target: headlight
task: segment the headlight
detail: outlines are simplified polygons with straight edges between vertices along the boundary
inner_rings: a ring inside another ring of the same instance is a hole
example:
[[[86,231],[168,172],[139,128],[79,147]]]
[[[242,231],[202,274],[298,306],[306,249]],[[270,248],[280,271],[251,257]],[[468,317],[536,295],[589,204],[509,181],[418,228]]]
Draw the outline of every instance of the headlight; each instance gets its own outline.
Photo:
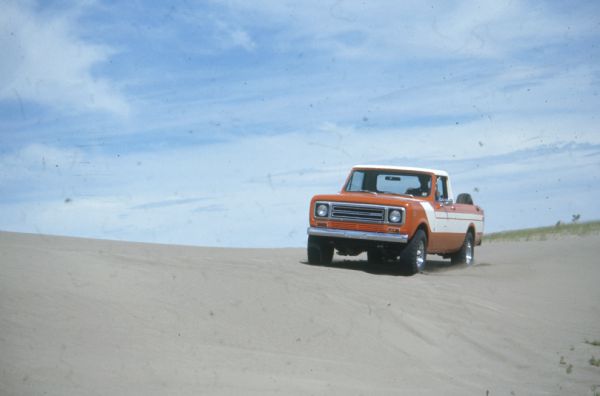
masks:
[[[399,223],[402,219],[402,213],[401,211],[396,209],[391,209],[388,214],[388,218],[389,222],[394,223]]]
[[[318,217],[327,217],[328,215],[329,210],[329,206],[326,204],[317,204],[315,211],[315,215]]]

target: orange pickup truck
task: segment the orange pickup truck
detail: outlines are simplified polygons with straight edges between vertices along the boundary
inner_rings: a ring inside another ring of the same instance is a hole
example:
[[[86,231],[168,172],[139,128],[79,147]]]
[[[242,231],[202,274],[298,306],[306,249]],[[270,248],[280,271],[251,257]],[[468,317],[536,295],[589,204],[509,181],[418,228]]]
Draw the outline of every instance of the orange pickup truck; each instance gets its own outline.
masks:
[[[481,244],[484,225],[484,213],[480,206],[474,205],[470,194],[459,194],[455,202],[447,171],[420,168],[366,165],[354,166],[340,193],[328,195],[315,195],[310,202],[310,223],[307,248],[308,262],[314,264],[330,264],[335,249],[339,255],[354,256],[366,251],[369,264],[379,264],[389,260],[398,260],[403,270],[412,274],[422,271],[426,264],[427,253],[437,254],[450,259],[455,263],[472,264],[474,257],[474,246]]]

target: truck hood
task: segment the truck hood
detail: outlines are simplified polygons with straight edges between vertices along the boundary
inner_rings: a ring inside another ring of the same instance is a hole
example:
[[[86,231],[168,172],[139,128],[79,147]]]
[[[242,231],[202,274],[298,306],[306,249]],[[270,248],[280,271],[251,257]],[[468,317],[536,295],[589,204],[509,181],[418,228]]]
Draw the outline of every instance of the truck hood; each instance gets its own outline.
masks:
[[[355,203],[379,205],[398,206],[406,206],[413,203],[425,200],[422,199],[413,198],[406,196],[399,196],[388,194],[375,194],[359,192],[343,192],[345,193],[331,194],[327,194],[317,195],[313,197],[313,201],[321,201],[342,202]]]

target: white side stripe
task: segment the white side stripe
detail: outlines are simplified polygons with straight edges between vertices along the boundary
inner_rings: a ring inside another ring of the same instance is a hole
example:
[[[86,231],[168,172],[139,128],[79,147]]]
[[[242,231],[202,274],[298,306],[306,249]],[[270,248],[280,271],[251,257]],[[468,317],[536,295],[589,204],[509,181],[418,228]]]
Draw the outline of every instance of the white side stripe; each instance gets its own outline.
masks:
[[[420,203],[424,209],[431,231],[436,233],[440,232],[449,233],[456,233],[465,234],[469,226],[473,223],[476,233],[483,232],[483,215],[479,214],[464,213],[456,212],[452,210],[442,211],[435,211],[432,205],[428,202],[421,201]]]
[[[432,206],[429,202],[426,202],[420,201],[420,203],[423,208],[425,212],[430,229],[433,232],[440,232],[437,228],[437,224],[436,215],[434,210]]]

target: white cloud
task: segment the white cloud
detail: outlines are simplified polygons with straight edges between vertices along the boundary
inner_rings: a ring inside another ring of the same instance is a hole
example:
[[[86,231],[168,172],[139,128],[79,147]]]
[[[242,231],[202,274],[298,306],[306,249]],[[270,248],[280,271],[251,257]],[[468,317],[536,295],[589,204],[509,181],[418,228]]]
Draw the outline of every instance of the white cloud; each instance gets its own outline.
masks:
[[[255,49],[256,45],[247,32],[243,30],[239,29],[236,29],[229,31],[229,35],[234,46],[238,46],[248,51],[252,51]]]
[[[338,192],[350,167],[358,163],[378,163],[446,168],[453,175],[455,192],[471,192],[488,213],[488,230],[552,224],[558,220],[568,221],[572,213],[581,213],[585,220],[600,216],[592,202],[600,193],[598,180],[590,179],[598,165],[599,135],[568,120],[533,120],[520,131],[518,122],[497,121],[491,131],[481,132],[484,121],[458,127],[454,130],[439,128],[392,129],[364,131],[329,123],[310,133],[291,133],[273,136],[252,136],[231,142],[120,155],[33,145],[9,156],[0,157],[0,174],[14,173],[13,178],[0,180],[0,188],[16,193],[17,202],[6,197],[0,201],[0,229],[155,242],[221,246],[303,246],[306,236],[308,201],[313,194]]]
[[[57,16],[36,12],[28,2],[9,2],[3,4],[0,14],[0,50],[2,57],[0,64],[0,99],[23,102],[30,101],[69,111],[77,110],[101,110],[120,115],[127,115],[129,108],[127,102],[108,80],[95,76],[92,71],[93,67],[108,60],[112,53],[109,48],[95,44],[91,44],[77,37],[74,28],[75,21],[68,15]]]
[[[454,1],[403,1],[367,2],[360,0],[352,0],[325,2],[317,0],[308,0],[304,2],[272,0],[256,2],[248,2],[244,0],[229,0],[215,2],[228,5],[233,17],[246,25],[263,26],[267,24],[286,27],[277,31],[277,41],[281,47],[292,47],[301,42],[311,47],[333,51],[336,55],[358,58],[369,55],[382,59],[396,59],[418,55],[423,58],[488,57],[502,57],[512,50],[526,48],[553,40],[563,40],[567,35],[576,36],[592,32],[596,23],[590,11],[584,7],[573,7],[568,12],[552,10],[552,5],[541,5],[507,0],[481,1],[466,0]]]

